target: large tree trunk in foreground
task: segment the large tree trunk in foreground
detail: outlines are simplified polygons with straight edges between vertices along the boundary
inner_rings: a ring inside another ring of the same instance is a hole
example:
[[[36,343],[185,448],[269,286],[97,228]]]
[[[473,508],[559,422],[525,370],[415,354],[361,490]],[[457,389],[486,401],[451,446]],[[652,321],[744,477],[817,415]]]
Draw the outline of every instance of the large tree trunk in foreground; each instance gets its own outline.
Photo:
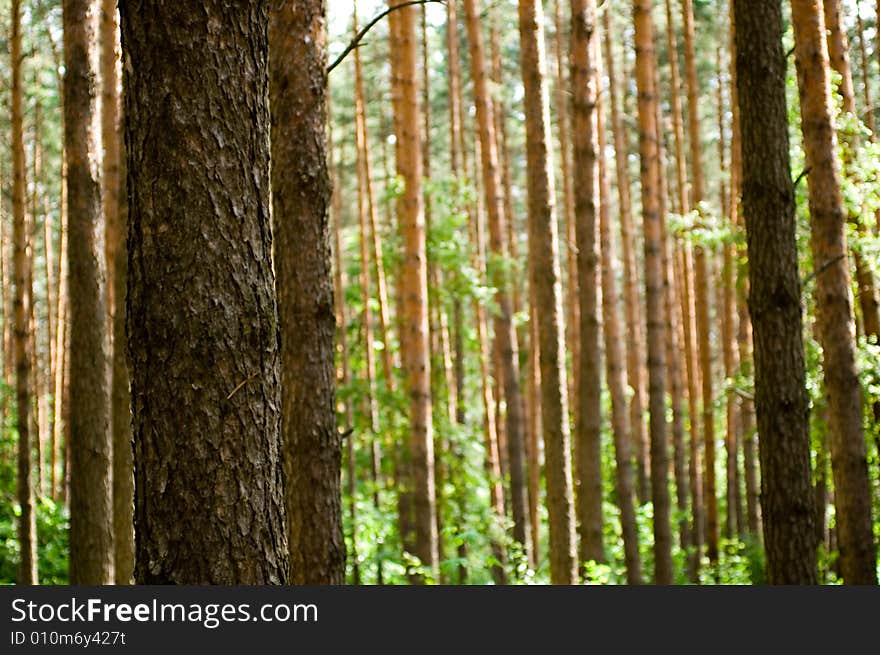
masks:
[[[70,459],[70,583],[75,584],[107,584],[113,582],[112,446],[110,433],[105,260],[99,165],[98,66],[97,38],[98,30],[98,3],[94,0],[64,0],[64,44],[66,75],[64,87],[65,136],[68,170],[68,206],[69,236],[68,253],[70,313],[70,413],[68,450]]]
[[[324,0],[286,2],[271,13],[269,33],[273,226],[280,334],[282,397],[282,424],[291,584],[343,584],[345,568],[345,551],[342,529],[340,475],[341,440],[336,429],[334,343],[335,327],[329,213],[331,189],[327,166],[326,131],[326,41]]]
[[[141,583],[278,584],[288,580],[288,557],[282,469],[278,333],[273,274],[269,195],[269,125],[267,51],[267,3],[208,0],[197,13],[177,2],[127,2],[122,5],[127,162],[130,203],[128,317],[136,475],[136,580]]]
[[[747,233],[750,282],[749,310],[754,331],[755,397],[762,476],[763,525],[768,577],[770,584],[816,584],[816,548],[810,465],[809,414],[802,335],[801,290],[797,261],[794,188],[791,179],[785,89],[785,61],[782,49],[782,16],[780,0],[737,0],[735,5],[737,81],[742,130],[742,201]]]

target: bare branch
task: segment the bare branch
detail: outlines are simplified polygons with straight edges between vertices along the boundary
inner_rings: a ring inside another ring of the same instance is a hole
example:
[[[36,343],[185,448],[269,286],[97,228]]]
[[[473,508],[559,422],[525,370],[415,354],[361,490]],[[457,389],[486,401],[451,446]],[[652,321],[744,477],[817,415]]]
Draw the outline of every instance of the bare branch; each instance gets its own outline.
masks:
[[[360,30],[342,52],[327,68],[327,75],[341,63],[348,54],[358,47],[361,41],[368,32],[379,22],[393,11],[410,6],[417,5],[422,5],[432,3],[436,3],[445,4],[446,0],[408,0],[408,1],[389,7],[375,17]]]

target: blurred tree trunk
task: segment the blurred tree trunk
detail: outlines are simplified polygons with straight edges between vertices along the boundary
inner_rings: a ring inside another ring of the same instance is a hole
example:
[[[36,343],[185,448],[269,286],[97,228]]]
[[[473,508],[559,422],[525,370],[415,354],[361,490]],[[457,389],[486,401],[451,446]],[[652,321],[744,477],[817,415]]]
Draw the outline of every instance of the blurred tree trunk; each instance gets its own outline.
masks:
[[[665,321],[662,258],[662,222],[659,210],[660,168],[658,153],[659,132],[657,122],[657,91],[654,80],[656,65],[652,12],[653,0],[634,0],[633,10],[635,29],[638,99],[639,140],[641,165],[647,325],[647,341],[651,458],[651,483],[654,518],[655,581],[659,584],[671,584],[673,580],[671,549],[670,506],[667,477],[668,462],[666,442],[665,391],[666,364],[665,359]]]
[[[119,27],[115,0],[102,0],[101,29],[101,55],[103,166],[103,209],[106,226],[106,256],[108,276],[108,308],[111,332],[111,407],[113,507],[114,556],[115,584],[129,584],[133,581],[134,563],[134,533],[133,522],[134,500],[133,455],[131,445],[131,418],[129,381],[125,348],[125,298],[127,263],[126,236],[127,203],[119,201],[125,196],[125,181],[121,165],[120,147],[119,76]]]
[[[23,105],[21,11],[21,0],[11,0],[11,42],[10,46],[12,81],[11,106],[13,171],[13,330],[18,442],[17,469],[17,501],[20,507],[17,532],[20,554],[17,583],[24,585],[38,584],[36,541],[36,525],[34,501],[33,454],[30,416],[31,390],[30,378],[33,373],[28,351],[28,321],[32,299],[27,243],[26,198],[26,168],[23,127]]]
[[[705,245],[697,244],[694,249],[694,294],[696,314],[696,338],[702,384],[702,412],[704,451],[703,484],[703,501],[705,509],[704,534],[709,560],[716,563],[718,556],[718,514],[715,472],[714,390],[713,386],[709,292],[710,278],[708,256]],[[700,92],[696,68],[693,0],[682,0],[684,31],[685,76],[688,104],[688,123],[690,139],[691,187],[691,207],[699,212],[701,203],[704,199],[704,181],[698,104]]]
[[[438,567],[434,473],[433,432],[430,389],[430,355],[428,327],[426,240],[425,219],[421,179],[423,170],[417,67],[417,50],[414,7],[406,7],[390,13],[392,94],[394,105],[394,126],[397,169],[404,182],[404,191],[397,201],[398,222],[403,245],[400,281],[401,307],[401,350],[410,401],[410,447],[407,456],[411,479],[414,514],[414,552],[429,576],[435,575]]]
[[[795,53],[806,159],[811,223],[811,245],[814,273],[817,331],[823,350],[824,380],[830,403],[831,457],[835,491],[837,524],[840,544],[840,562],[844,581],[849,584],[876,584],[877,580],[871,513],[871,496],[863,429],[862,394],[855,357],[854,318],[847,256],[846,215],[836,154],[837,142],[831,109],[831,76],[821,0],[792,0],[792,20],[795,38]]]
[[[576,421],[576,475],[578,492],[576,498],[580,566],[590,561],[604,562],[602,502],[601,437],[601,382],[600,327],[598,295],[599,280],[598,221],[598,132],[596,128],[596,111],[598,79],[596,61],[599,34],[596,0],[573,0],[571,4],[571,96],[573,151],[573,169],[577,171],[574,192],[577,258],[580,358],[575,364],[579,379]]]

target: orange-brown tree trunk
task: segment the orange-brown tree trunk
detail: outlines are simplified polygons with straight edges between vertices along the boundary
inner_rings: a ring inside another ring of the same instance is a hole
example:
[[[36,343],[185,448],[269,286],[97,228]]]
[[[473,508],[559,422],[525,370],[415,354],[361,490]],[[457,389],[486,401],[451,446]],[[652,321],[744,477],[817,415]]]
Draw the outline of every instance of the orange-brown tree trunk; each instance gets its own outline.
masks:
[[[650,499],[648,467],[648,437],[644,418],[645,398],[644,367],[642,361],[645,350],[643,323],[643,314],[640,308],[632,212],[631,188],[628,164],[629,148],[618,98],[618,87],[613,54],[613,26],[611,12],[604,11],[604,39],[606,67],[609,80],[609,99],[614,148],[621,235],[621,250],[623,265],[624,320],[626,325],[627,384],[633,390],[630,402],[630,422],[637,477],[636,482],[637,495],[640,501],[645,502]]]
[[[514,520],[513,539],[526,546],[528,539],[527,491],[525,473],[525,444],[522,394],[520,388],[517,337],[513,326],[509,276],[496,265],[490,273],[490,281],[497,290],[495,298],[497,307],[494,317],[494,352],[500,367],[500,376],[507,408],[505,427],[510,474],[511,507]],[[506,253],[507,222],[511,217],[505,216],[503,201],[493,107],[490,99],[478,0],[464,0],[466,22],[480,146],[483,189],[489,230],[489,248],[493,257],[504,257]]]
[[[821,0],[791,0],[795,40],[795,52],[808,180],[817,329],[823,352],[824,379],[830,405],[831,455],[835,493],[841,569],[844,581],[849,584],[876,584],[877,580],[871,513],[871,498],[862,420],[862,395],[855,358],[854,317],[847,255],[846,218],[836,154],[837,142],[832,115],[830,68]]]
[[[666,437],[665,402],[665,325],[662,255],[662,221],[659,210],[660,178],[660,165],[658,153],[659,132],[657,122],[657,90],[654,83],[656,64],[654,45],[653,0],[634,0],[633,6],[636,52],[636,72],[638,91],[639,146],[641,163],[641,189],[643,222],[647,328],[647,342],[651,459],[651,484],[654,518],[655,581],[659,584],[672,584],[673,570],[671,551],[670,504],[667,480],[668,468]]]
[[[577,489],[576,504],[579,539],[579,556],[581,567],[589,561],[604,562],[602,506],[601,429],[601,382],[600,331],[598,297],[599,284],[598,213],[599,190],[598,183],[598,132],[596,124],[596,111],[598,78],[596,62],[599,35],[597,10],[595,0],[573,0],[571,4],[571,59],[573,168],[577,173],[574,188],[577,259],[580,357],[575,366],[578,370],[578,395],[575,444]]]
[[[30,416],[31,404],[30,392],[32,371],[28,350],[28,321],[32,299],[27,242],[25,209],[26,195],[26,168],[23,127],[22,38],[22,17],[20,0],[13,0],[11,8],[11,43],[12,95],[11,99],[13,174],[13,352],[14,356],[18,439],[17,474],[17,499],[20,509],[18,518],[19,564],[17,583],[24,585],[37,584],[36,523],[34,502],[33,451]]]
[[[710,270],[706,248],[699,243],[694,249],[694,296],[696,312],[696,338],[702,387],[702,415],[704,450],[703,485],[703,499],[705,510],[704,536],[710,561],[715,562],[718,558],[718,515],[715,470],[714,390],[712,368],[710,312],[709,302]],[[691,166],[691,206],[698,211],[704,198],[704,184],[698,103],[700,93],[696,68],[693,0],[682,0],[684,30],[684,42]]]
[[[434,472],[433,429],[430,390],[430,350],[428,338],[426,235],[422,183],[422,140],[421,136],[417,65],[417,48],[414,7],[409,6],[390,13],[392,90],[394,109],[395,152],[398,172],[404,183],[404,190],[397,200],[398,224],[403,243],[400,282],[401,350],[409,404],[410,437],[408,459],[411,472],[414,513],[415,553],[428,576],[435,576],[438,569]]]

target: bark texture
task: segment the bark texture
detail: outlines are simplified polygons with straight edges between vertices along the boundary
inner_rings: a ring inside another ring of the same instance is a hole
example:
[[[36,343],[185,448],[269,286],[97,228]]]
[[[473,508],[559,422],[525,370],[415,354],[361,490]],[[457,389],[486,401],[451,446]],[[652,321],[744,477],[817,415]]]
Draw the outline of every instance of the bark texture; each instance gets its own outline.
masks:
[[[66,75],[64,87],[65,139],[67,170],[69,236],[68,253],[68,290],[70,301],[70,408],[69,435],[70,481],[70,583],[75,584],[107,584],[113,581],[112,443],[110,430],[107,322],[106,274],[99,163],[100,131],[98,108],[99,79],[97,42],[99,6],[95,0],[67,0],[63,3],[64,43]]]
[[[334,335],[335,325],[329,211],[332,191],[327,166],[326,36],[324,0],[285,2],[271,12],[269,27],[269,91],[271,114],[273,233],[280,333],[282,435],[291,584],[343,584],[345,568],[345,549],[342,529],[340,480],[341,440],[336,427],[335,402]]]
[[[136,578],[139,583],[280,584],[288,580],[288,557],[282,465],[278,325],[273,276],[269,192],[269,127],[266,1],[231,3],[209,0],[197,12],[177,2],[125,2],[121,8],[130,221],[129,225],[128,338],[132,391],[136,503]],[[320,310],[332,313],[332,303]]]
[[[750,283],[749,310],[754,332],[755,397],[762,476],[761,498],[768,581],[772,584],[816,584],[816,547],[810,466],[809,413],[802,337],[801,292],[795,236],[795,196],[791,178],[785,90],[786,64],[782,48],[782,12],[780,0],[736,0],[735,5],[737,82],[742,131],[742,201],[747,233]]]

